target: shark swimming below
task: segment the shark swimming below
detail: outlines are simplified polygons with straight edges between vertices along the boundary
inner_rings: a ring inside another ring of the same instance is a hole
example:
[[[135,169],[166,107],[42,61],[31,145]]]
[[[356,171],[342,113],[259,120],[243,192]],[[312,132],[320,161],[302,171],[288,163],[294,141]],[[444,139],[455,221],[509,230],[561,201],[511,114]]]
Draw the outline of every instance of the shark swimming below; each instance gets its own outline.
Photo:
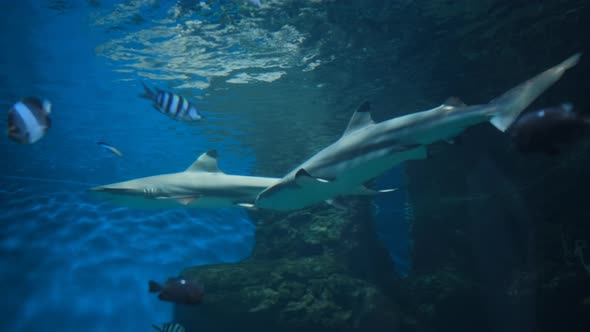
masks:
[[[363,103],[354,113],[342,137],[295,168],[278,182],[260,193],[255,202],[256,208],[288,211],[300,209],[322,202],[335,203],[333,199],[347,195],[372,195],[382,192],[391,192],[395,189],[381,190],[373,190],[366,187],[365,183],[377,177],[394,166],[408,160],[419,160],[427,157],[426,145],[454,137],[468,127],[488,121],[502,132],[506,131],[524,109],[530,105],[535,99],[562,77],[565,71],[577,64],[582,54],[575,54],[566,60],[506,92],[486,104],[467,106],[456,99],[433,109],[398,117],[379,123],[373,121],[370,114],[370,106],[368,102]]]
[[[214,149],[202,154],[187,170],[178,173],[158,175],[96,187],[89,189],[109,200],[128,206],[148,208],[200,207],[205,208],[239,206],[248,208],[252,206],[257,195],[266,188],[278,182],[280,179],[274,178],[232,175],[223,173],[217,166],[217,154]]]

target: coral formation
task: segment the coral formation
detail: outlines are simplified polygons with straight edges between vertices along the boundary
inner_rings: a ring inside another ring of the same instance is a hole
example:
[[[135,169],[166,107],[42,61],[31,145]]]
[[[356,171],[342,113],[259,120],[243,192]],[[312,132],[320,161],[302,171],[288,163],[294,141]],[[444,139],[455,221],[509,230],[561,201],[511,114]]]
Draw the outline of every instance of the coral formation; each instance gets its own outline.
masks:
[[[351,200],[349,209],[342,211],[323,206],[288,214],[276,214],[260,213],[252,217],[257,220],[256,243],[251,258],[236,264],[226,264],[189,268],[181,274],[187,278],[197,278],[206,286],[206,293],[203,303],[198,308],[177,306],[176,317],[190,330],[223,331],[233,329],[251,331],[263,329],[274,329],[283,331],[395,331],[399,329],[399,310],[396,300],[396,276],[387,253],[379,244],[369,216],[369,202]]]

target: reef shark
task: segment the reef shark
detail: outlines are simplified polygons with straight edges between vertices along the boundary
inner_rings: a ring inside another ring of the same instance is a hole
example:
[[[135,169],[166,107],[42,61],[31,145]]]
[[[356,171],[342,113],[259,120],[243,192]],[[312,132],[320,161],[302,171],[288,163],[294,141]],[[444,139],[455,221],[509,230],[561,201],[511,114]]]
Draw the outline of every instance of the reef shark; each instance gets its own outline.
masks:
[[[408,160],[419,160],[427,157],[426,145],[441,140],[448,140],[462,132],[467,127],[488,121],[502,132],[506,131],[524,109],[528,107],[537,97],[562,77],[565,71],[578,63],[581,54],[575,54],[566,60],[517,86],[486,104],[467,106],[454,97],[437,108],[397,117],[377,124],[371,118],[369,102],[365,102],[354,112],[344,133],[337,141],[322,150],[292,170],[278,182],[261,192],[254,203],[257,208],[280,210],[294,210],[304,208],[322,202],[334,203],[334,199],[346,195],[374,195],[379,193],[395,191],[395,189],[377,190],[369,189],[365,184],[396,165]]]
[[[151,208],[198,207],[206,208],[213,207],[223,207],[236,206],[251,207],[256,197],[261,191],[278,182],[279,178],[244,176],[224,174],[217,166],[217,153],[214,149],[202,154],[189,168],[182,172],[152,176],[91,188],[89,190],[97,193],[107,199],[128,206]]]

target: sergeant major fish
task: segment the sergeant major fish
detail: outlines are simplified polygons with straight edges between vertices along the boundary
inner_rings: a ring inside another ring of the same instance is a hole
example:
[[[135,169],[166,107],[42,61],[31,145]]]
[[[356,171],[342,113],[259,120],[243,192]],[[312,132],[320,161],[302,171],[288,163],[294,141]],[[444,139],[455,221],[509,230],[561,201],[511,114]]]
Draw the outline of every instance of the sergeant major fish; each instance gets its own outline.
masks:
[[[201,120],[203,117],[194,106],[185,98],[177,94],[161,90],[157,88],[155,92],[150,89],[145,83],[142,83],[145,93],[139,96],[154,101],[153,107],[160,112],[176,120],[186,122],[193,122]]]
[[[14,104],[8,113],[8,137],[14,141],[23,144],[31,144],[36,142],[42,138],[51,126],[51,122],[49,115],[51,112],[51,103],[47,100],[41,100],[35,97],[26,97]]]
[[[153,328],[157,331],[162,332],[185,332],[185,330],[183,326],[177,323],[165,323],[167,324],[163,324],[162,327],[158,327],[158,326],[152,324]]]
[[[557,106],[546,108],[531,112],[524,113],[513,123],[509,129],[510,135],[514,143],[520,152],[525,153],[531,153],[538,152],[553,155],[560,153],[560,145],[569,143],[580,137],[590,129],[590,115],[583,115],[575,112],[573,105],[568,103]]]

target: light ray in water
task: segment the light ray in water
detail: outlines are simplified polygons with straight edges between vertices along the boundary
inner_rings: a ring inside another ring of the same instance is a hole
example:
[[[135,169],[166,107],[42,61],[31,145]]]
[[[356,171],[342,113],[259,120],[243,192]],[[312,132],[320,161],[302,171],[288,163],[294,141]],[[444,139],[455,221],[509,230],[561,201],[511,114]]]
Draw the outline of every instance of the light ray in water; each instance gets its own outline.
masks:
[[[99,184],[94,184],[86,182],[57,179],[47,178],[42,178],[22,176],[10,175],[0,175],[0,178],[5,179],[11,179],[29,181],[35,182],[56,183],[76,185],[85,186],[90,187],[99,186]]]

